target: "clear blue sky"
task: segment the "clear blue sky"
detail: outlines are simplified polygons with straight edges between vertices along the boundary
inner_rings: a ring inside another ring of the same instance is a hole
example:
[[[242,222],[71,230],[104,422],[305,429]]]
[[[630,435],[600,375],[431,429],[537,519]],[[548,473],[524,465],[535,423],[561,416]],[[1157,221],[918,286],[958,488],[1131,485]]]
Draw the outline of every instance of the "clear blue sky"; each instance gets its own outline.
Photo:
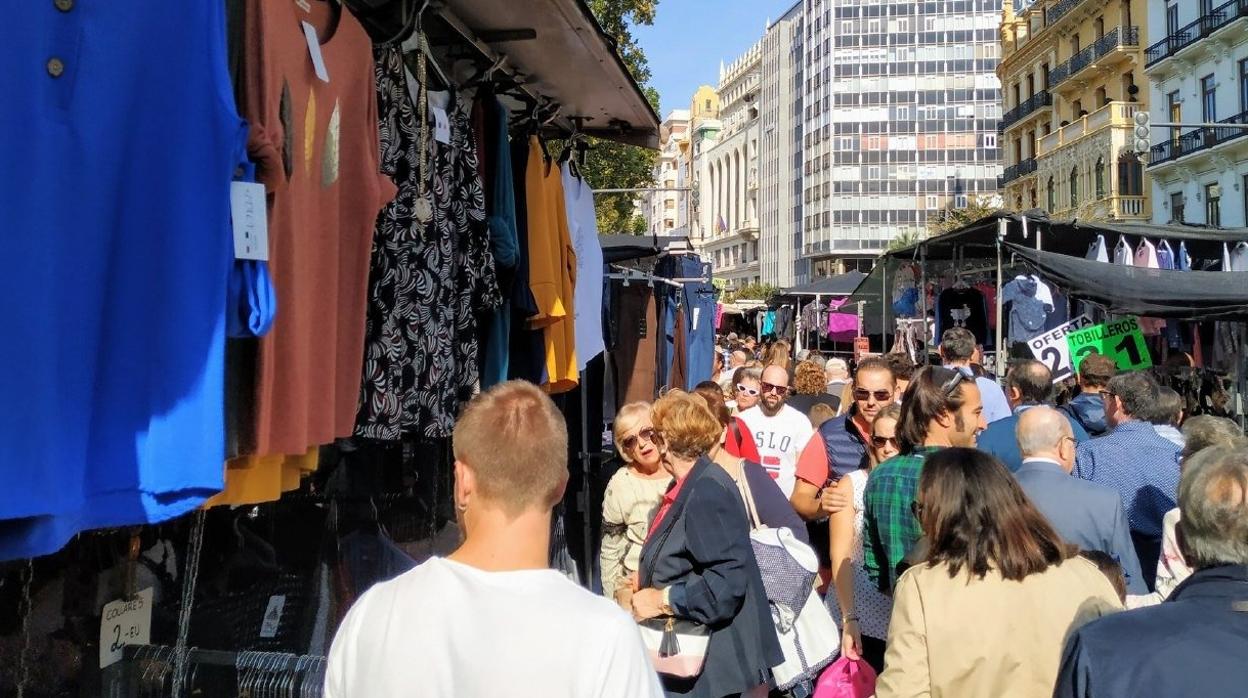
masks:
[[[654,25],[634,27],[634,33],[646,53],[653,74],[652,83],[660,92],[661,103],[660,118],[673,109],[687,108],[695,90],[700,84],[717,85],[720,60],[729,63],[762,38],[766,21],[780,16],[795,4],[795,0],[659,0]]]

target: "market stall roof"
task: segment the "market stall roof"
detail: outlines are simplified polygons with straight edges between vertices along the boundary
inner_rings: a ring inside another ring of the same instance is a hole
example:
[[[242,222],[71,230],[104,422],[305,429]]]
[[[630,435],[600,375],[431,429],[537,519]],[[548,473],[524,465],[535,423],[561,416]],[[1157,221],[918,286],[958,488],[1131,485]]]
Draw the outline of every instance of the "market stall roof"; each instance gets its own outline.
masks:
[[[562,107],[555,123],[565,132],[573,131],[572,117],[586,117],[586,122],[580,131],[601,138],[657,149],[659,145],[659,117],[618,55],[614,40],[604,32],[584,0],[450,0],[439,11],[448,23],[482,51],[507,55],[507,70],[517,71],[527,77],[525,85],[529,91],[548,97]],[[503,37],[516,30],[535,30],[537,39],[499,40],[486,44],[478,37]]]
[[[856,270],[842,274],[823,278],[813,282],[797,286],[782,291],[777,295],[784,296],[847,296],[853,293],[868,275]]]
[[[603,249],[604,263],[614,264],[654,257],[669,251],[690,249],[690,242],[687,237],[669,236],[618,235],[600,235],[599,240]]]
[[[1159,224],[1119,221],[1089,221],[1050,219],[1041,210],[1021,213],[997,212],[954,231],[929,238],[904,248],[887,252],[885,256],[902,259],[918,259],[921,255],[931,260],[944,260],[995,257],[995,243],[1000,220],[1008,221],[1005,242],[1035,249],[1039,238],[1042,251],[1083,257],[1095,235],[1104,235],[1108,244],[1112,246],[1120,235],[1127,236],[1131,244],[1138,244],[1141,237],[1156,240],[1167,239],[1177,248],[1177,242],[1186,242],[1190,255],[1200,259],[1220,259],[1222,243],[1248,241],[1248,228],[1217,228],[1185,224]]]
[[[1096,235],[1103,235],[1111,249],[1121,235],[1135,248],[1143,237],[1154,242],[1167,239],[1176,251],[1184,243],[1197,269],[1215,268],[1222,258],[1223,244],[1248,241],[1248,228],[1216,228],[1184,224],[1157,225],[1144,222],[1052,220],[1038,210],[1023,214],[999,212],[945,234],[928,238],[908,247],[884,253],[874,269],[848,299],[849,303],[863,302],[869,333],[891,326],[892,286],[900,265],[921,259],[949,264],[956,261],[959,268],[995,268],[995,246],[1001,219],[1006,221],[1006,268],[1025,263],[1070,289],[1072,296],[1100,303],[1122,313],[1140,312],[1159,317],[1239,317],[1248,291],[1243,275],[1231,272],[1177,273],[1154,277],[1145,272],[1083,259]],[[1041,252],[1036,252],[1038,234]]]
[[[1175,271],[1111,264],[1062,254],[1040,251],[1011,244],[1007,247],[1036,269],[1046,278],[1066,290],[1070,297],[1088,300],[1101,304],[1114,313],[1183,319],[1248,319],[1248,272],[1200,271]]]

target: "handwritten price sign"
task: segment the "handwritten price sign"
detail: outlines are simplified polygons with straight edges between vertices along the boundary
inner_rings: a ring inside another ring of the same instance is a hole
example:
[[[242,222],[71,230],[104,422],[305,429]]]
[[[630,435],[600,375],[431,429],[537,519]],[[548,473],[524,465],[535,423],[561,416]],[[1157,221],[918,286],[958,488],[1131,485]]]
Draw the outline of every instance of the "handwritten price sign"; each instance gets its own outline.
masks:
[[[150,645],[152,611],[153,605],[153,589],[149,588],[139,592],[136,596],[128,600],[123,599],[108,603],[102,609],[99,647],[100,651],[100,669],[105,668],[121,660],[125,645]]]

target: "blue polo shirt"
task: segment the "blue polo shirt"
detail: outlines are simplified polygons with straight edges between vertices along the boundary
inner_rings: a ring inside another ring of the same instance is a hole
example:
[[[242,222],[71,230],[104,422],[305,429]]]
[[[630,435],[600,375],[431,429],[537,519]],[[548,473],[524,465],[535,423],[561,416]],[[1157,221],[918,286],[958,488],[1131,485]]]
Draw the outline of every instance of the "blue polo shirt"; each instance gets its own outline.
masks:
[[[237,115],[227,69],[224,6],[219,0],[152,2],[145,0],[36,0],[8,3],[0,34],[5,66],[0,74],[0,219],[0,255],[8,264],[0,279],[0,318],[6,330],[0,348],[0,553],[1,560],[54,552],[82,529],[159,521],[192,510],[223,485],[225,303],[233,250],[229,222],[229,183],[243,151],[245,127]]]

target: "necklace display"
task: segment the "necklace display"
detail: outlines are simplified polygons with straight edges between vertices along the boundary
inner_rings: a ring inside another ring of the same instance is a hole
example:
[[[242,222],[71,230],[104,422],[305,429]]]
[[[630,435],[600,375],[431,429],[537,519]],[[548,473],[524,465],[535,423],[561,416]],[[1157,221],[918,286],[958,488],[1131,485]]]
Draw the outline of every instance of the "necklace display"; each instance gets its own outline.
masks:
[[[418,90],[417,103],[419,118],[419,152],[418,169],[419,193],[413,204],[413,215],[420,224],[425,225],[433,218],[433,204],[428,189],[428,156],[429,136],[428,113],[427,62],[428,45],[425,35],[421,33],[419,39],[420,45],[418,50],[417,65]]]

